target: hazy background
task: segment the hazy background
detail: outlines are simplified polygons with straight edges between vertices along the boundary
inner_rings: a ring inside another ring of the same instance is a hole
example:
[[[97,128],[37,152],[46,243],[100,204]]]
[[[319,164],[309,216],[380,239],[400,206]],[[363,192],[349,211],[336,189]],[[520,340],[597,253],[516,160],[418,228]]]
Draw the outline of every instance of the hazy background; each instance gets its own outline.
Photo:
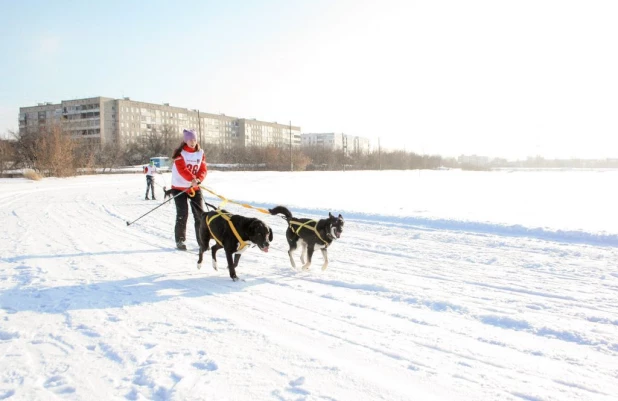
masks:
[[[382,146],[446,156],[472,153],[514,159],[538,154],[550,158],[595,158],[618,157],[618,51],[618,4],[614,1],[400,1],[396,0],[364,1],[227,1],[172,1],[86,3],[0,0],[0,135],[17,128],[18,107],[91,96],[130,97],[134,100],[193,108],[208,112],[300,125],[303,132],[342,132],[381,140]]]

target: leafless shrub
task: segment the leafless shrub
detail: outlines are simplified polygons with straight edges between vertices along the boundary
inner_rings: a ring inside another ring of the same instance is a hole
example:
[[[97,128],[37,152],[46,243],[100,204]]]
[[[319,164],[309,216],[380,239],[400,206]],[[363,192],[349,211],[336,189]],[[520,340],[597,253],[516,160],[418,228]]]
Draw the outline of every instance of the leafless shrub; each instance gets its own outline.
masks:
[[[103,146],[101,150],[97,156],[97,165],[102,168],[102,172],[106,172],[106,169],[110,171],[114,167],[118,166],[118,165],[122,160],[123,153],[123,149],[119,142],[112,142],[114,143],[109,143]]]
[[[24,178],[36,181],[38,181],[42,179],[41,175],[34,170],[32,169],[25,169],[23,172],[23,174]]]
[[[10,141],[5,139],[0,139],[0,175],[4,173],[7,170],[11,168],[15,161],[15,152],[14,141]]]
[[[99,154],[101,153],[98,144],[92,143],[89,141],[77,141],[75,145],[73,153],[74,153],[74,164],[75,168],[80,170],[83,173],[95,173],[98,166],[97,159]]]
[[[37,149],[38,170],[43,171],[46,175],[60,177],[74,176],[76,173],[76,165],[74,157],[74,153],[77,147],[76,143],[71,137],[69,133],[64,131],[62,125],[56,124],[47,128],[45,134],[40,137]]]
[[[15,142],[15,153],[16,161],[15,168],[32,168],[36,170],[38,167],[38,162],[37,158],[38,154],[38,141],[42,134],[39,130],[34,131],[24,130],[26,131],[13,132],[9,133],[12,135]]]
[[[54,124],[47,126],[42,126],[35,130],[24,130],[17,133],[13,133],[15,140],[15,147],[16,159],[20,163],[15,167],[22,168],[29,168],[34,170],[40,175],[55,176],[62,177],[75,175],[76,170],[74,157],[75,143],[71,138],[69,133],[64,130],[62,124]]]

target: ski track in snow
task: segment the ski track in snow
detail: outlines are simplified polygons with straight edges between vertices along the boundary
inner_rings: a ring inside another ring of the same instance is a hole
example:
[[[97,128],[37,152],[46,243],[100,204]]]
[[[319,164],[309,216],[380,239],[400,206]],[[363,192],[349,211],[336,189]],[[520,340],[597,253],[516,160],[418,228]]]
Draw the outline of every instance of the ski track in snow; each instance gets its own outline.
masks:
[[[103,180],[94,187],[76,180],[60,180],[53,185],[24,185],[0,196],[1,241],[0,252],[0,399],[105,399],[152,400],[213,399],[338,400],[358,399],[393,400],[419,399],[530,400],[614,400],[618,390],[618,243],[615,236],[556,234],[528,229],[509,230],[494,226],[395,218],[341,211],[347,220],[343,236],[329,248],[329,269],[321,272],[321,252],[316,252],[310,272],[290,268],[282,219],[227,205],[228,210],[263,219],[273,227],[275,238],[267,255],[254,248],[243,254],[237,273],[246,281],[231,282],[222,250],[218,255],[220,271],[212,270],[208,251],[201,271],[196,269],[197,255],[173,249],[174,206],[170,203],[129,227],[125,224],[159,203],[141,201],[133,181],[124,177]],[[316,218],[325,217],[320,209],[292,208],[295,215]],[[190,220],[187,230],[190,248],[196,249]]]

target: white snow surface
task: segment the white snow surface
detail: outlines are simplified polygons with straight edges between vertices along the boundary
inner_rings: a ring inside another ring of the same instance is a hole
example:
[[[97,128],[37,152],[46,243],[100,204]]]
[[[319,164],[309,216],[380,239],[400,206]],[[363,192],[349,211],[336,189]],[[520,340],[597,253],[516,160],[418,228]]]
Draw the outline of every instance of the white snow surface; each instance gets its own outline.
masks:
[[[163,202],[162,185],[170,182],[169,173],[157,177],[157,201],[144,201],[144,175],[103,175],[36,181],[0,179],[0,400],[528,400],[617,400],[618,391],[618,264],[617,171],[524,171],[470,172],[448,171],[246,172],[210,172],[204,185],[227,198],[260,207],[287,206],[297,217],[326,218],[329,211],[345,216],[343,236],[328,249],[329,269],[321,271],[322,255],[317,251],[309,272],[290,267],[283,219],[229,203],[228,211],[262,219],[274,229],[274,240],[267,254],[253,247],[243,254],[236,272],[245,281],[233,282],[228,275],[223,251],[218,252],[219,271],[212,270],[208,251],[202,270],[196,270],[197,248],[191,217],[187,228],[189,252],[175,250],[173,231],[175,209],[171,201],[131,225],[126,224]],[[207,201],[218,205],[220,201],[209,194]]]

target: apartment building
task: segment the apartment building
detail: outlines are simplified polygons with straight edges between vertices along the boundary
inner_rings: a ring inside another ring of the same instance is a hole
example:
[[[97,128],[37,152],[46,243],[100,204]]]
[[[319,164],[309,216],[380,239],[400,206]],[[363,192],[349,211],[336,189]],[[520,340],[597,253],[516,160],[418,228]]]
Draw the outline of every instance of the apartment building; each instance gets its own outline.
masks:
[[[171,106],[167,103],[157,104],[135,101],[127,97],[120,99],[101,97],[61,101],[59,104],[49,103],[40,103],[36,106],[20,107],[19,122],[20,131],[38,129],[43,126],[62,122],[75,139],[86,140],[96,145],[104,145],[110,143],[136,143],[154,132],[165,132],[182,138],[182,129],[194,129],[198,135],[199,142],[205,144],[212,143],[228,147],[237,146],[289,146],[291,137],[293,146],[300,146],[300,127],[234,117],[223,114],[204,113],[197,110]]]
[[[73,138],[79,138],[94,143],[104,143],[114,140],[116,132],[116,111],[114,99],[100,97],[64,101],[58,104],[50,103],[40,103],[36,106],[26,107],[21,107],[19,115],[19,126],[20,132],[34,130],[62,122],[67,130],[71,133]]]
[[[480,156],[473,154],[475,155],[460,155],[457,159],[459,163],[474,165],[479,166],[485,166],[490,164],[490,158],[486,156]]]
[[[362,137],[358,136],[348,136],[346,146],[347,144],[347,149],[348,153],[361,153],[366,154],[370,152],[371,148],[371,141],[367,138]]]
[[[275,122],[271,123],[252,119],[239,119],[238,121],[243,143],[247,146],[256,146],[261,147],[270,145],[286,147],[299,147],[301,143],[301,132],[300,127],[296,126],[279,124]]]
[[[366,138],[357,136],[342,134],[344,133],[306,133],[301,135],[301,146],[307,147],[312,146],[322,147],[333,150],[341,149],[345,146],[348,153],[368,153],[370,150],[370,140]]]

